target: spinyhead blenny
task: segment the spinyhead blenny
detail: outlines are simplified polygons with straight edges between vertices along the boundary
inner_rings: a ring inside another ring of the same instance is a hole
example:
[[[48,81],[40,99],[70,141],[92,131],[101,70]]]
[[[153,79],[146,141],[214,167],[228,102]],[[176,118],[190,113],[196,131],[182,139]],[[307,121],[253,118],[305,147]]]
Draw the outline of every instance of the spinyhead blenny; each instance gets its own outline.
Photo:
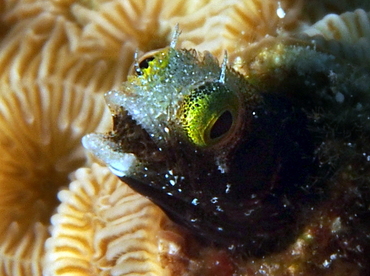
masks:
[[[338,212],[343,224],[351,225],[350,218],[357,214],[365,215],[369,213],[370,103],[368,67],[351,63],[327,52],[321,51],[309,43],[280,39],[266,44],[245,61],[243,75],[228,65],[227,57],[220,63],[209,52],[199,53],[194,50],[176,48],[177,32],[170,46],[137,60],[128,79],[121,87],[106,94],[105,98],[113,116],[113,130],[107,134],[88,134],[83,141],[84,146],[105,162],[116,175],[138,192],[148,197],[165,211],[170,218],[207,242],[259,256],[282,249],[298,236],[317,206],[331,200],[338,200]],[[360,230],[369,234],[369,223],[359,218],[356,223]],[[354,242],[346,248],[355,248],[358,243]]]

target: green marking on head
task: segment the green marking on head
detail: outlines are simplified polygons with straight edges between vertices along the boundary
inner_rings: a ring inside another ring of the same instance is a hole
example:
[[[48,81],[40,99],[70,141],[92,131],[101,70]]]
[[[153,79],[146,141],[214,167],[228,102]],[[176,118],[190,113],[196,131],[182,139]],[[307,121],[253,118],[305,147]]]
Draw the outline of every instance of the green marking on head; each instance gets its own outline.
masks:
[[[241,104],[238,95],[227,88],[223,83],[217,82],[208,82],[198,87],[189,95],[185,97],[180,109],[180,120],[186,135],[189,138],[190,142],[199,147],[205,147],[214,145],[224,140],[235,131],[236,123]]]

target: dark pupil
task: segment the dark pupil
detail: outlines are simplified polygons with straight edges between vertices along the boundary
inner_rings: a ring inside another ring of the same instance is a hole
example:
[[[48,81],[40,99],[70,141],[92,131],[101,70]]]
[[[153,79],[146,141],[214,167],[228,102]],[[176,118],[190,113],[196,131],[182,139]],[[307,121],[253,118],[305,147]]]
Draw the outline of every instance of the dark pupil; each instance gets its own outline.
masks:
[[[225,111],[217,120],[212,127],[211,131],[210,132],[210,138],[213,139],[217,138],[221,136],[229,131],[232,125],[233,120],[232,115],[230,111]]]
[[[154,60],[154,57],[152,56],[150,57],[148,57],[144,59],[138,64],[138,68],[136,70],[137,75],[142,75],[142,71],[140,70],[145,69],[149,67],[149,63],[153,60]]]

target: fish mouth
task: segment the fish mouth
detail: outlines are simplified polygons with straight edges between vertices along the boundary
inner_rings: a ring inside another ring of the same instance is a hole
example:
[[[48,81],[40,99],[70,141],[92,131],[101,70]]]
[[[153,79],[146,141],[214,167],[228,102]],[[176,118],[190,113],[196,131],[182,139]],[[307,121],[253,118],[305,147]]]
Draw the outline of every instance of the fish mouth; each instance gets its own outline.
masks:
[[[163,161],[165,158],[163,153],[147,131],[139,124],[133,118],[125,108],[121,107],[119,112],[113,115],[113,131],[106,137],[118,145],[121,152],[134,154],[139,161],[144,163],[159,162]]]
[[[116,176],[122,177],[133,173],[140,168],[143,168],[146,164],[151,163],[159,164],[163,165],[165,158],[163,153],[150,136],[148,132],[139,124],[132,117],[127,110],[121,107],[113,115],[113,130],[106,134],[92,133],[83,137],[82,142],[83,146],[106,164]]]

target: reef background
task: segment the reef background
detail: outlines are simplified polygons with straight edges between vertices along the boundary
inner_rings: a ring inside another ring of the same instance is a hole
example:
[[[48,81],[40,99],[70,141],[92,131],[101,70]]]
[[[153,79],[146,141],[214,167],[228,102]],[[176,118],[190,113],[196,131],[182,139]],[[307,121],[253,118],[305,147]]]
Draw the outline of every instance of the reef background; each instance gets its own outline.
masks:
[[[267,38],[273,39],[301,34],[319,34],[327,40],[345,41],[361,49],[368,49],[369,31],[365,28],[353,37],[347,37],[359,26],[368,26],[369,16],[364,12],[358,12],[353,16],[335,17],[331,20],[321,21],[323,28],[311,27],[328,13],[340,14],[360,8],[370,10],[369,1],[299,1],[228,0],[180,1],[113,0],[109,1],[31,1],[0,0],[0,144],[2,151],[0,158],[0,275],[42,275],[43,271],[45,275],[129,275],[137,272],[158,275],[170,274],[157,258],[167,250],[166,246],[158,247],[158,232],[168,220],[158,208],[120,183],[106,168],[91,164],[96,161],[84,151],[80,142],[83,135],[92,132],[106,132],[110,127],[110,115],[103,99],[103,93],[117,87],[125,80],[137,48],[141,53],[168,46],[175,25],[179,24],[182,33],[178,47],[195,48],[200,51],[207,50],[220,58],[226,49],[234,66],[243,73],[243,61],[248,59],[249,53]],[[316,252],[306,241],[312,233],[308,232],[284,255],[278,255],[262,260],[251,260],[246,275],[298,275],[307,252]],[[330,259],[317,260],[329,275],[359,275],[356,265],[343,263],[333,268]],[[318,229],[336,229],[338,222],[334,214],[330,219],[317,224]],[[369,55],[366,51],[359,57],[366,61]],[[169,237],[165,235],[164,244],[168,246]],[[173,244],[180,244],[177,238]],[[362,24],[352,24],[353,20]],[[325,242],[325,232],[321,236]],[[324,26],[332,27],[329,31]]]

